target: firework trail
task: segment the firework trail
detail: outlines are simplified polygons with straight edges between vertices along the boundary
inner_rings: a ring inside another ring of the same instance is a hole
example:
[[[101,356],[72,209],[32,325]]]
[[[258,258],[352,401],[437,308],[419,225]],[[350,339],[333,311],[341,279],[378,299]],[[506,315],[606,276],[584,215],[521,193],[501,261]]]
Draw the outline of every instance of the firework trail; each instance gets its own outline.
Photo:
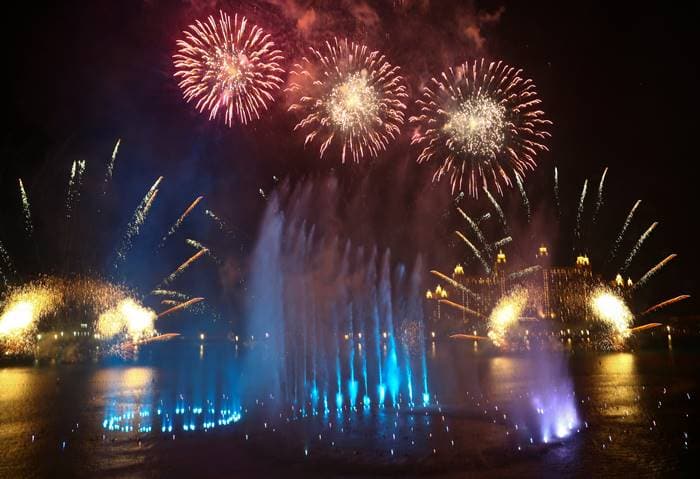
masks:
[[[491,213],[489,212],[487,212],[480,217],[477,222],[477,225],[479,225],[483,222],[489,220],[491,217]]]
[[[456,231],[455,233],[468,245],[474,254],[476,258],[480,261],[485,270],[486,274],[490,274],[490,268],[486,262],[478,249],[460,232]]]
[[[479,299],[478,295],[461,284],[448,276],[440,272],[435,270],[431,270],[430,273],[443,280],[455,288],[466,293],[475,299]]]
[[[605,180],[608,170],[607,166],[603,172],[599,185],[598,190],[597,199],[592,219],[592,226],[595,226],[598,214],[603,203],[604,195],[603,196],[604,184]]]
[[[33,225],[31,217],[31,211],[28,196],[26,192],[21,177],[19,180],[20,197],[21,197],[23,216],[24,216],[25,230],[28,237],[31,237],[33,233]]]
[[[541,265],[536,265],[534,266],[528,267],[512,273],[508,275],[508,280],[514,280],[522,278],[535,272],[541,270]]]
[[[80,188],[86,164],[85,160],[75,160],[72,164],[71,172],[68,185],[66,200],[66,219],[69,220],[76,203],[79,199],[80,192]]]
[[[520,175],[516,172],[514,175],[522,200],[524,206],[526,211],[526,215],[528,224],[531,223],[531,210],[529,200],[525,191]]]
[[[212,211],[206,208],[204,212],[207,217],[212,218],[217,225],[220,231],[227,234],[232,234],[226,222],[219,217]]]
[[[557,212],[558,218],[561,218],[561,207],[559,190],[558,173],[557,167],[554,167],[554,193]]]
[[[573,253],[577,254],[576,248],[581,246],[580,243],[582,232],[582,225],[581,225],[583,213],[584,211],[585,199],[587,191],[587,185],[588,181],[587,178],[584,182],[578,206],[576,218],[575,235],[574,249]]]
[[[399,73],[399,67],[392,66],[380,52],[370,50],[367,46],[336,38],[331,42],[326,42],[324,51],[310,48],[310,58],[305,57],[290,71],[290,85],[287,90],[294,98],[289,110],[298,113],[302,118],[293,129],[306,133],[304,145],[318,140],[321,158],[333,143],[340,143],[342,164],[348,156],[356,163],[366,155],[374,157],[387,148],[388,144],[398,136],[405,117],[407,91],[403,78]]]
[[[690,295],[684,294],[685,295],[680,295],[670,299],[662,301],[642,312],[639,316],[644,316],[671,305],[690,298]]]
[[[8,276],[13,276],[16,272],[12,261],[10,256],[8,252],[0,240],[0,277],[4,286],[7,286],[8,282]]]
[[[457,210],[463,217],[467,222],[476,235],[480,243],[487,249],[487,253],[490,248],[490,246],[483,234],[477,223],[472,220],[462,209],[458,207]]]
[[[114,168],[117,156],[121,141],[121,139],[118,139],[115,145],[110,159],[108,163],[106,172],[105,177],[103,183],[103,188],[102,195],[105,196],[110,182],[111,182],[113,175]]]
[[[634,285],[634,290],[642,286],[655,274],[667,264],[671,261],[677,257],[677,254],[671,254],[661,261],[656,265],[644,274]]]
[[[513,241],[511,240],[513,239],[511,236],[507,236],[495,242],[492,249],[499,249],[508,244]]]
[[[178,291],[161,289],[155,289],[149,294],[156,296],[164,296],[176,298],[178,300],[182,301],[186,301],[191,298],[187,295]]]
[[[248,26],[247,18],[234,15],[233,25],[227,13],[220,11],[218,23],[212,15],[206,23],[198,20],[184,32],[185,39],[177,41],[178,53],[174,55],[175,77],[180,78],[179,85],[187,102],[194,101],[196,108],[200,113],[208,109],[210,121],[222,111],[225,123],[232,127],[234,114],[240,123],[245,124],[254,119],[259,119],[262,112],[267,110],[274,99],[274,94],[281,88],[284,71],[278,63],[284,59],[269,35],[256,25]]]
[[[483,189],[487,197],[492,204],[498,215],[501,223],[503,227],[505,233],[508,234],[508,227],[506,219],[503,211],[500,206],[496,200],[489,191],[488,189]]]
[[[625,272],[630,265],[633,259],[641,247],[644,242],[656,227],[658,224],[658,222],[654,222],[640,237],[627,258],[620,272]]]
[[[204,250],[211,259],[218,264],[221,264],[221,262],[212,252],[210,248],[204,246],[202,243],[192,239],[186,239],[185,242],[190,246],[198,250]]]
[[[608,264],[615,258],[620,245],[627,230],[633,218],[635,212],[642,200],[637,200],[630,211],[625,221],[619,234],[614,243],[610,254],[608,260]]]
[[[503,185],[512,186],[511,174],[517,173],[524,177],[525,171],[535,169],[537,153],[549,150],[544,143],[551,135],[547,130],[551,123],[538,108],[540,102],[533,80],[522,78],[522,72],[500,61],[488,63],[483,59],[470,63],[466,62],[431,79],[429,84],[422,89],[422,97],[415,102],[421,113],[408,119],[416,128],[411,143],[422,148],[417,159],[419,163],[435,161],[438,165],[432,178],[436,181],[449,174],[452,191],[462,190],[466,182],[470,196],[476,197],[480,188],[488,189],[491,182],[501,194]]]
[[[446,299],[439,299],[439,303],[448,305],[449,306],[472,315],[483,318],[484,316],[480,313],[463,305],[456,303]]]
[[[173,313],[179,311],[189,308],[191,306],[204,300],[204,297],[195,297],[183,303],[181,303],[162,312],[157,315],[158,320],[159,319],[165,316]]]
[[[145,221],[158,192],[158,187],[163,179],[161,175],[155,182],[146,194],[136,209],[132,218],[128,225],[120,246],[117,251],[117,260],[114,265],[115,269],[118,268],[120,262],[124,261],[128,252],[131,248],[134,239],[139,233],[141,227]]]
[[[660,323],[650,323],[646,324],[630,328],[627,330],[631,333],[634,333],[658,327],[660,327],[663,325]]]
[[[187,208],[178,219],[171,227],[161,240],[160,244],[158,245],[158,249],[162,249],[167,241],[180,227],[186,218],[191,212],[202,200],[205,196],[198,196]]]
[[[187,260],[179,266],[176,270],[163,280],[159,286],[163,285],[167,285],[171,283],[183,272],[192,264],[206,254],[209,250],[204,249],[200,250]]]

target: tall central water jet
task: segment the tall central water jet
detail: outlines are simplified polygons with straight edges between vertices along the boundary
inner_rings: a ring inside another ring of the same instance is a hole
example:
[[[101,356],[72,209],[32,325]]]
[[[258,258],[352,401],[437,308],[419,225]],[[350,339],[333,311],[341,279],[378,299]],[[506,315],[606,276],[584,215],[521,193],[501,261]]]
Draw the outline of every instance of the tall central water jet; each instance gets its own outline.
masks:
[[[323,232],[323,227],[312,227],[306,220],[303,204],[306,191],[302,191],[296,201],[283,212],[277,195],[272,195],[265,213],[253,256],[248,311],[248,337],[252,339],[243,370],[243,393],[256,398],[274,398],[285,404],[291,403],[308,414],[329,413],[329,403],[339,414],[348,408],[410,404],[417,393],[428,399],[428,377],[425,363],[423,313],[419,292],[422,266],[419,258],[410,275],[403,264],[392,264],[390,251],[378,252],[376,247],[366,248]],[[414,371],[422,371],[420,381],[414,378]]]

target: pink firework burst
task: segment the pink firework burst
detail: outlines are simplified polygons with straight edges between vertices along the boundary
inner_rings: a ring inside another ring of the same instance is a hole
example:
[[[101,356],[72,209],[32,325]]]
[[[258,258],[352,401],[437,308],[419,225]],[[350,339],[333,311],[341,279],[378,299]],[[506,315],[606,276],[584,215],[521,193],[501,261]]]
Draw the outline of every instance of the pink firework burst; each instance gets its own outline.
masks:
[[[232,127],[234,115],[242,125],[260,116],[274,100],[274,94],[282,87],[284,70],[279,63],[283,58],[270,36],[257,26],[248,24],[247,18],[235,15],[232,22],[229,15],[220,10],[218,22],[212,15],[204,22],[198,20],[183,32],[185,38],[177,41],[178,51],[174,56],[175,77],[180,79],[179,85],[187,102],[194,101],[199,112],[209,111],[209,119],[215,119],[221,111],[227,125]]]

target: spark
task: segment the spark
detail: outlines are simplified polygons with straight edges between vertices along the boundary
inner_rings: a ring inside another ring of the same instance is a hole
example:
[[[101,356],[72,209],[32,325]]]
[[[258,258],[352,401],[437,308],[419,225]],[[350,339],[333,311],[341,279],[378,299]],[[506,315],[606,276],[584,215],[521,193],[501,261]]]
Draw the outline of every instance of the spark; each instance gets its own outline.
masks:
[[[600,286],[592,295],[590,301],[593,311],[598,318],[600,320],[606,324],[615,332],[624,338],[630,335],[629,330],[633,320],[633,316],[623,299],[608,289]]]
[[[181,303],[158,314],[158,318],[161,318],[172,313],[183,310],[191,306],[204,300],[204,297],[195,297],[183,303]]]
[[[305,145],[318,140],[321,158],[332,145],[339,144],[342,164],[349,156],[355,163],[366,156],[375,157],[397,138],[404,123],[407,94],[407,89],[398,67],[391,65],[380,52],[371,50],[366,46],[335,37],[332,42],[325,42],[325,49],[319,50],[310,47],[310,54],[295,65],[290,73],[290,84],[287,90],[294,98],[289,110],[301,116],[293,130],[305,132]]]
[[[31,210],[29,201],[28,196],[26,192],[21,177],[19,180],[19,187],[25,226],[25,230],[28,237],[31,237],[33,233],[33,225],[31,217]]]
[[[637,200],[631,209],[625,221],[619,234],[614,243],[607,262],[611,262],[615,257],[626,232],[633,218],[635,212],[642,200]]]
[[[690,295],[684,294],[660,302],[650,307],[641,313],[640,316],[644,316],[647,315],[671,305],[690,298]]]
[[[163,248],[166,242],[180,227],[186,218],[199,203],[203,200],[204,196],[198,196],[185,210],[177,220],[163,237],[157,249]]]
[[[621,270],[623,273],[628,268],[644,242],[649,236],[659,223],[655,221],[640,237],[637,242],[632,249],[623,266]]]
[[[421,98],[416,101],[419,114],[408,119],[416,127],[411,142],[421,148],[417,159],[418,163],[435,162],[437,166],[432,179],[438,181],[448,175],[453,193],[466,187],[472,197],[477,197],[479,189],[490,189],[491,184],[501,194],[503,185],[512,186],[511,175],[516,173],[523,177],[526,171],[535,169],[537,153],[549,150],[545,144],[551,135],[547,130],[551,123],[538,108],[541,103],[532,80],[523,78],[522,72],[502,62],[487,62],[483,59],[453,67],[431,79],[428,85],[423,87]]]
[[[205,23],[198,20],[183,32],[185,39],[177,40],[178,52],[173,57],[176,70],[174,76],[180,79],[179,85],[187,102],[194,101],[196,108],[200,113],[209,110],[209,120],[215,119],[221,110],[227,126],[232,126],[234,115],[242,125],[259,118],[274,100],[274,94],[280,90],[284,71],[280,63],[284,58],[268,34],[255,24],[249,27],[246,17],[234,15],[233,24],[229,15],[220,10],[218,22],[210,15]]]
[[[639,281],[634,284],[635,289],[642,286],[655,274],[667,264],[671,261],[677,257],[677,254],[671,254],[665,258],[653,267],[642,276]]]
[[[480,251],[473,245],[474,244],[460,232],[456,231],[455,233],[468,245],[474,254],[476,258],[480,261],[485,270],[486,274],[490,274],[490,268],[484,259]]]

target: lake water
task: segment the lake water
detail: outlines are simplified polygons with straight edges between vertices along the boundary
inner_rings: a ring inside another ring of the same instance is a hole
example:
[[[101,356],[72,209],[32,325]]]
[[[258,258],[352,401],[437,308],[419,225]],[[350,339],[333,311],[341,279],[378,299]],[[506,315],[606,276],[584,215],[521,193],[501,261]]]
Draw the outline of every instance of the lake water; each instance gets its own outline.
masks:
[[[288,405],[273,407],[267,397],[243,404],[234,394],[240,359],[230,343],[181,343],[143,351],[138,359],[126,362],[65,365],[6,366],[0,370],[0,477],[190,477],[369,476],[381,474],[463,477],[465,473],[487,477],[577,476],[582,477],[647,477],[689,474],[700,462],[699,353],[675,350],[602,353],[568,353],[564,360],[573,385],[579,423],[568,438],[543,442],[517,411],[526,410],[541,364],[527,354],[491,354],[475,351],[464,343],[437,343],[428,353],[432,395],[429,406],[371,407],[328,412],[304,410]]]

